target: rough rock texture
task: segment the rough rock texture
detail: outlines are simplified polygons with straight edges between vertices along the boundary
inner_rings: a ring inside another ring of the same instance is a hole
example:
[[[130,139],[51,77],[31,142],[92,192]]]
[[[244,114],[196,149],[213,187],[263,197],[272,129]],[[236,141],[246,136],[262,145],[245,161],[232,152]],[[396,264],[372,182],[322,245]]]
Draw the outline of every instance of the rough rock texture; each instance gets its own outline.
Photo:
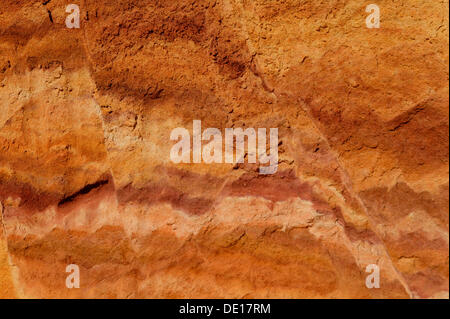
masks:
[[[373,0],[381,9],[381,29],[366,29],[365,3],[357,0],[96,0],[72,1],[80,5],[82,17],[81,29],[65,28],[67,1],[3,0],[0,6],[0,206],[0,298],[213,298],[449,298],[449,203],[448,192],[449,154],[448,1],[412,1]],[[280,165],[276,175],[261,176],[252,164],[175,164],[170,161],[170,131],[179,126],[191,129],[193,119],[202,120],[203,127],[279,127]],[[81,288],[66,289],[66,265],[78,264],[81,271]],[[381,270],[380,289],[368,289],[365,284],[368,264],[378,264]]]

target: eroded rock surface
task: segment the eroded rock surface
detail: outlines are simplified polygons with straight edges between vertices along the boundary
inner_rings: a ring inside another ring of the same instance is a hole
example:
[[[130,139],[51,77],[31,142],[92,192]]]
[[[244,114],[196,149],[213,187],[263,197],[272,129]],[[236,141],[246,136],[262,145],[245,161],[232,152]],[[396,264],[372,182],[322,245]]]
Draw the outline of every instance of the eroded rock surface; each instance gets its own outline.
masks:
[[[160,0],[80,1],[81,29],[65,28],[67,1],[3,0],[0,10],[0,207],[0,297],[84,298],[448,298],[449,268],[448,131],[448,1],[378,1],[382,14],[381,29],[366,29],[365,3],[355,0],[276,0]],[[259,127],[279,129],[279,166],[276,175],[260,175],[255,164],[174,164],[170,159],[170,132],[177,127],[192,128],[193,120],[201,120],[205,128]],[[69,263],[81,267],[81,288],[69,290],[65,284]],[[380,289],[366,288],[366,265],[377,264],[381,270]]]

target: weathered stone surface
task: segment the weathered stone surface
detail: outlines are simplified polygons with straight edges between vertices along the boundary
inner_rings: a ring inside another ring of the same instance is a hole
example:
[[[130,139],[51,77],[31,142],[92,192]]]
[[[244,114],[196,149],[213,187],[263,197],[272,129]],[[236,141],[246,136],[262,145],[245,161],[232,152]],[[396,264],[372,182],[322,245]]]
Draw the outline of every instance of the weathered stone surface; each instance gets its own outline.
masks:
[[[89,298],[448,298],[449,255],[448,146],[448,1],[414,0],[407,4],[384,0],[377,3],[382,9],[382,28],[367,30],[365,7],[360,1],[256,0],[147,1],[143,0],[81,1],[81,29],[65,28],[65,1],[4,0],[0,9],[0,201],[2,228],[0,234],[0,297]],[[177,127],[192,128],[192,120],[201,120],[204,128],[279,127],[279,167],[276,175],[260,176],[255,164],[175,164],[170,161],[170,132]],[[381,270],[380,289],[368,289],[365,284],[368,264],[378,264]],[[68,289],[65,284],[68,264],[80,265],[81,289]]]

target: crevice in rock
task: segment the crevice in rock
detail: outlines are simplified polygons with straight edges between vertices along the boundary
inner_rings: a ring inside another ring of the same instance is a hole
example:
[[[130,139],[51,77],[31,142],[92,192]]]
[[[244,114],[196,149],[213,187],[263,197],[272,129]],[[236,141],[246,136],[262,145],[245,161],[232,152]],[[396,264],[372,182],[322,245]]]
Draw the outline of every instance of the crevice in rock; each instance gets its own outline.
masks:
[[[87,194],[93,190],[99,188],[104,185],[109,183],[109,180],[101,180],[92,184],[88,184],[78,191],[74,193],[73,194],[63,198],[58,204],[58,206],[60,206],[73,201],[79,196],[82,195]]]
[[[54,22],[53,19],[51,11],[47,9],[48,14],[50,22],[53,23]]]

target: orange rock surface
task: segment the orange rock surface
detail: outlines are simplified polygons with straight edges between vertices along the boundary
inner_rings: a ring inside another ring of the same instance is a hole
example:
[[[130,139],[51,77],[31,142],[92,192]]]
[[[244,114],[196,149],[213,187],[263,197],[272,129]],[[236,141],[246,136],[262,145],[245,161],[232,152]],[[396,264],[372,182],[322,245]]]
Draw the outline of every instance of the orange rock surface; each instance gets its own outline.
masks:
[[[159,0],[77,1],[81,11],[81,29],[68,29],[65,24],[67,1],[3,0],[0,6],[0,284],[0,298],[448,298],[449,284],[449,98],[448,1],[413,0],[406,2],[377,0],[381,13],[380,29],[366,28],[366,3],[355,0],[198,0]],[[172,145],[170,134],[175,127],[192,128],[193,120],[202,120],[202,126],[221,129],[237,127],[279,128],[279,166],[276,175],[259,175],[256,164],[174,164],[169,156]],[[366,266],[378,264],[381,276],[379,289],[366,288]],[[80,266],[80,289],[68,289],[65,285],[69,263]]]

